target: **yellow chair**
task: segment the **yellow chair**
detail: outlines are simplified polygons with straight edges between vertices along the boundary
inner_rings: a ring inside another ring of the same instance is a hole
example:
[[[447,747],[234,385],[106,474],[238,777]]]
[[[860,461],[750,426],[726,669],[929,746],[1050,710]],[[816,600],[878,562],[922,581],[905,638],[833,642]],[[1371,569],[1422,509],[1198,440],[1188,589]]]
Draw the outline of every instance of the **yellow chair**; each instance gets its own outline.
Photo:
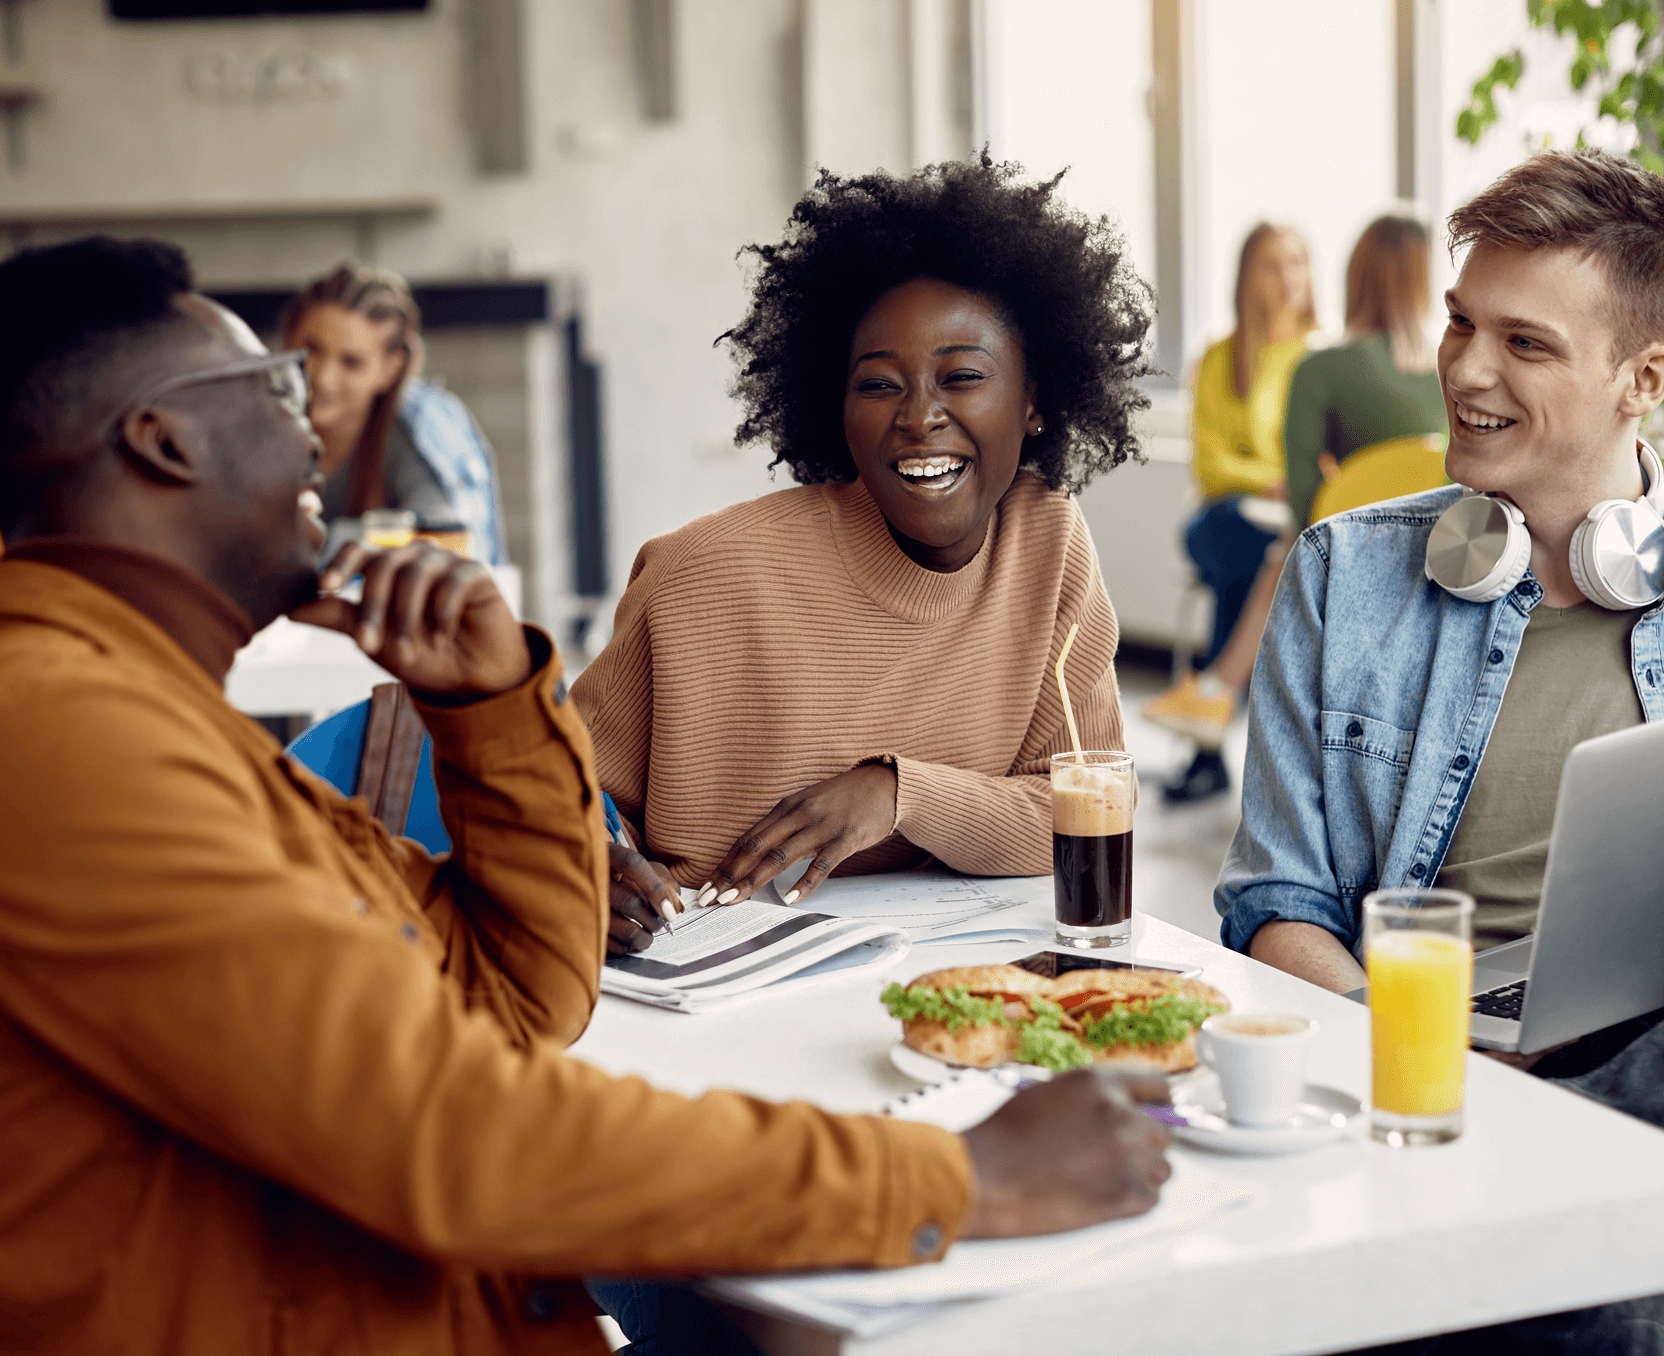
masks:
[[[1362,448],[1345,458],[1331,477],[1319,487],[1312,503],[1311,518],[1312,523],[1348,510],[1450,484],[1443,465],[1448,435],[1442,433],[1390,439]]]

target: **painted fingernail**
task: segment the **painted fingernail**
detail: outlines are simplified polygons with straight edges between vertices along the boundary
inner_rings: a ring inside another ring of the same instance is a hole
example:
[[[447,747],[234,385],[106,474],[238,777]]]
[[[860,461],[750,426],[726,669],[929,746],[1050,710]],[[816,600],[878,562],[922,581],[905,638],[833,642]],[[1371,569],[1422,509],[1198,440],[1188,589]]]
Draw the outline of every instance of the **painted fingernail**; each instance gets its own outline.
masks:
[[[667,924],[674,918],[675,912],[669,900],[661,899],[658,903],[659,910]]]
[[[696,904],[701,907],[707,906],[716,896],[717,892],[714,886],[705,885],[696,899]]]
[[[368,625],[360,628],[358,638],[361,648],[367,651],[374,651],[380,648],[380,633],[378,628],[372,625]]]
[[[736,899],[739,893],[738,887],[734,887],[724,892],[716,897],[716,903],[725,905]]]
[[[784,903],[788,905],[793,904],[799,897],[800,892],[794,888],[784,898]]]

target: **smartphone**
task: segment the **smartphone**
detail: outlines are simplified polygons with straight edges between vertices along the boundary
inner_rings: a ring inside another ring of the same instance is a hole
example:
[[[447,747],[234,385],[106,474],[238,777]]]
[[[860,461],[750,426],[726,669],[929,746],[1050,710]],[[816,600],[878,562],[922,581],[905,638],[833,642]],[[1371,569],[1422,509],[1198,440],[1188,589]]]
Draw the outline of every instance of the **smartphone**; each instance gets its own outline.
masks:
[[[1201,973],[1201,967],[1156,962],[1123,960],[1074,950],[1045,950],[1027,956],[1010,963],[1048,979],[1073,971],[1097,969],[1156,971],[1184,976],[1194,976]]]

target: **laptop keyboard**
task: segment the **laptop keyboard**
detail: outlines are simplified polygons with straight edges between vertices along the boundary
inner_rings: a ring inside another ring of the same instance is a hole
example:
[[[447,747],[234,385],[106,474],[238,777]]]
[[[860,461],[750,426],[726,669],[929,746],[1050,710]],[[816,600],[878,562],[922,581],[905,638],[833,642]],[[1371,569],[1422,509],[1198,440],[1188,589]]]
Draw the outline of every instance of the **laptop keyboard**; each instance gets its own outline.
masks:
[[[1477,1014],[1512,1020],[1519,1020],[1528,980],[1522,980],[1474,995],[1472,999],[1472,1011]]]

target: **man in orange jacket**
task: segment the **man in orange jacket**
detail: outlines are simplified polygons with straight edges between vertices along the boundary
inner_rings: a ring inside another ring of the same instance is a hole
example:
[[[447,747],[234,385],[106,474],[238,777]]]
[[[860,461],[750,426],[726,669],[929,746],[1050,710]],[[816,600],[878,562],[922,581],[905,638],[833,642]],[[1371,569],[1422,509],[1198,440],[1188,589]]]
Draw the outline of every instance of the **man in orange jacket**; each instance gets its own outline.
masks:
[[[692,1100],[606,1076],[563,1053],[593,1011],[608,922],[609,865],[589,745],[546,637],[516,624],[483,568],[422,545],[386,553],[355,545],[317,575],[316,441],[305,419],[304,375],[295,355],[269,354],[236,318],[195,293],[182,255],[156,243],[85,240],[0,263],[0,625],[0,1164],[0,1346],[50,1352],[387,1352],[603,1350],[592,1308],[573,1277],[923,1262],[957,1236],[1047,1232],[1148,1209],[1165,1174],[1164,1135],[1114,1082],[1080,1074],[1025,1093],[967,1135],[719,1093]],[[413,690],[429,731],[452,854],[434,860],[296,765],[222,696],[233,652],[282,613],[345,632]],[[332,595],[361,573],[361,603]]]

